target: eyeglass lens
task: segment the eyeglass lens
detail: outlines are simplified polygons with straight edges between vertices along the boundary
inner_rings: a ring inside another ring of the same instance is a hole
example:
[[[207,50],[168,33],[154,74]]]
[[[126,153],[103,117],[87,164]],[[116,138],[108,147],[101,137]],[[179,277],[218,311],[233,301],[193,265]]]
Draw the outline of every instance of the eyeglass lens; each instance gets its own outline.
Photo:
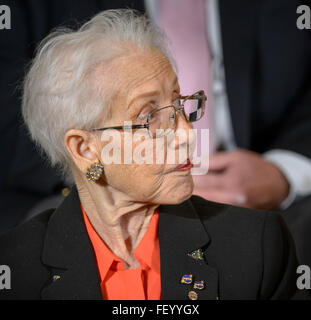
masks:
[[[152,137],[159,136],[159,131],[157,136],[157,130],[161,128],[164,132],[169,129],[174,129],[176,125],[176,109],[172,106],[168,106],[155,111],[155,112],[149,114],[147,119],[149,126],[149,132]],[[184,115],[187,121],[192,122],[198,121],[203,116],[203,112],[204,100],[199,97],[190,99],[184,101],[183,105],[185,110],[181,110],[182,114]]]

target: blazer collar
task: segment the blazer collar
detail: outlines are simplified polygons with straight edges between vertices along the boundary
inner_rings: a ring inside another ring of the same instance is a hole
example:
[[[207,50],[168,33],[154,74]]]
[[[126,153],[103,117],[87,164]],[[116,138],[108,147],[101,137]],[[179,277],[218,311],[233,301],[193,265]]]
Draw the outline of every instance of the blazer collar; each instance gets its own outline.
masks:
[[[187,300],[190,291],[196,291],[200,300],[216,299],[218,294],[218,275],[217,270],[213,267],[209,266],[206,255],[208,246],[211,240],[206,228],[202,222],[190,199],[179,205],[165,206],[160,206],[159,232],[161,267],[161,279],[162,299],[167,300]],[[193,290],[193,283],[189,285],[180,283],[182,276],[188,274],[192,274],[195,282],[197,280],[203,280],[206,287],[202,290]],[[197,260],[188,255],[197,249],[202,249],[204,256],[204,260]]]
[[[102,298],[100,286],[100,280],[97,268],[95,255],[85,227],[80,206],[80,202],[77,189],[73,188],[69,195],[53,214],[49,222],[43,247],[42,258],[43,263],[52,269],[51,279],[47,286],[43,289],[41,294],[43,299],[58,299],[62,300],[67,299],[89,299],[94,300]]]
[[[52,270],[51,279],[43,289],[41,295],[43,299],[102,299],[99,276],[97,268],[95,255],[85,227],[80,207],[80,202],[77,190],[74,187],[70,194],[54,213],[49,221],[42,253],[42,262]],[[203,280],[208,284],[207,288],[197,292],[200,299],[215,299],[217,295],[218,278],[216,269],[209,266],[206,261],[196,260],[187,255],[200,248],[206,249],[210,241],[209,236],[190,200],[178,205],[159,206],[159,234],[161,269],[161,286],[163,299],[188,299],[187,295],[193,286],[181,284],[181,277],[186,274],[192,273],[195,280]]]

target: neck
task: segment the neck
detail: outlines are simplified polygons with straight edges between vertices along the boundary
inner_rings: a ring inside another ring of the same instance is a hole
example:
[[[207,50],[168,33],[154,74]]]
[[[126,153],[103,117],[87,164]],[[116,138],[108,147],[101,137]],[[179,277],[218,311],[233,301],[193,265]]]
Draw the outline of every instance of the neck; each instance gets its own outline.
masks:
[[[93,182],[86,182],[76,179],[78,191],[81,203],[93,227],[106,244],[114,254],[123,260],[125,268],[138,268],[139,264],[133,253],[134,250],[137,246],[147,230],[154,211],[158,205],[152,204],[138,203],[131,199],[125,194],[107,185]]]

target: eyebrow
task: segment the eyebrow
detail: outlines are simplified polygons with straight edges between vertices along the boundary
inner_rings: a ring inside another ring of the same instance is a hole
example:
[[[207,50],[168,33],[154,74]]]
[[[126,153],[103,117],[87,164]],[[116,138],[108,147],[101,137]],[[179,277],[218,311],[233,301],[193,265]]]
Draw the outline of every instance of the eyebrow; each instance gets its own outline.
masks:
[[[158,90],[154,90],[152,91],[146,92],[135,97],[131,100],[127,107],[127,110],[129,110],[131,105],[138,100],[140,100],[144,98],[153,97],[157,96],[159,93],[159,91]]]
[[[158,90],[155,90],[151,91],[145,92],[133,98],[128,105],[127,110],[128,110],[130,106],[131,106],[134,101],[139,100],[145,98],[151,97],[155,97],[155,96],[159,95],[160,91]],[[175,76],[173,83],[172,81],[172,86],[174,87],[178,82],[177,76],[176,78]]]

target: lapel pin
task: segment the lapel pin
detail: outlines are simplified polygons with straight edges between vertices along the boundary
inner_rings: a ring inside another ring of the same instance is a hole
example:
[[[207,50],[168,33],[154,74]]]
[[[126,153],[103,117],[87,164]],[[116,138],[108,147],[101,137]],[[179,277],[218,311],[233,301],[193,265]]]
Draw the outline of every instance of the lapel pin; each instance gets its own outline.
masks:
[[[189,291],[188,294],[189,299],[192,300],[197,300],[198,298],[198,294],[194,291]]]
[[[204,256],[202,250],[203,249],[198,249],[192,252],[187,254],[187,255],[196,260],[204,260]]]
[[[187,274],[189,275],[183,275],[181,281],[181,283],[187,284],[191,284],[192,282],[192,278],[193,278],[192,274]]]
[[[198,281],[195,281],[194,284],[193,288],[196,289],[200,290],[204,289],[204,281],[202,280]]]
[[[59,275],[54,275],[52,279],[53,281],[54,282],[61,278]]]

